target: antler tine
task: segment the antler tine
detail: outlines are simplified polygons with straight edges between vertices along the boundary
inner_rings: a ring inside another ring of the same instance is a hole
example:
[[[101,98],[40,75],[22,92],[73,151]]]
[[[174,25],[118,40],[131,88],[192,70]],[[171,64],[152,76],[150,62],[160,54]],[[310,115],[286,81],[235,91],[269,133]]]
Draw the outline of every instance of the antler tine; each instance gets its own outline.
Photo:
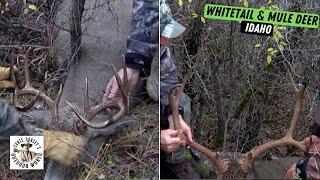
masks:
[[[86,76],[85,83],[86,83],[85,86],[85,93],[84,106],[85,118],[87,116],[87,112],[88,112],[90,108],[89,105],[89,99],[88,84],[88,79]]]
[[[173,120],[175,129],[179,130],[181,127],[179,119],[179,111],[178,113],[180,99],[183,92],[188,79],[191,73],[191,71],[188,71],[187,75],[183,78],[183,80],[182,84],[178,84],[173,86],[169,89],[168,96],[169,103],[172,111]],[[177,87],[179,87],[178,93],[175,95],[174,96],[174,92]]]
[[[284,62],[285,68],[288,74],[289,78],[289,80],[293,86],[295,93],[299,92],[301,89],[296,83],[294,79],[291,70],[292,72],[292,67],[290,66],[288,62]],[[304,86],[303,84],[302,86]]]
[[[84,104],[84,117],[81,116],[79,112],[77,112],[73,105],[69,102],[66,101],[67,105],[69,105],[75,113],[79,119],[78,121],[77,119],[76,125],[75,123],[78,132],[84,132],[86,129],[86,124],[85,126],[84,121],[88,121],[84,118],[87,118],[88,114],[86,114],[90,111],[89,100],[89,96],[88,83],[88,79],[86,76],[85,81],[85,87]]]
[[[119,88],[123,98],[123,101],[113,102],[106,102],[95,106],[90,108],[89,105],[88,81],[86,78],[86,86],[85,101],[84,105],[85,113],[84,117],[79,113],[71,103],[66,101],[67,105],[69,105],[75,113],[80,120],[85,124],[90,127],[97,129],[105,128],[106,127],[120,119],[128,112],[129,96],[129,90],[126,67],[125,69],[124,67],[124,75],[123,82],[117,73],[116,68],[112,65]],[[106,110],[108,115],[110,116],[110,120],[99,124],[94,123],[90,122],[91,119],[103,110]],[[113,109],[114,108],[119,109],[119,110],[114,116],[112,113],[109,109]]]
[[[16,98],[15,98],[17,90],[18,90],[18,86],[16,78],[14,72],[14,63],[12,59],[10,61],[10,70],[11,80],[13,81],[15,89],[14,95],[12,97],[12,104],[15,106],[17,110],[22,111],[26,111],[32,107],[33,107],[37,100],[38,100],[39,96],[39,94],[37,95],[35,99],[31,101],[32,102],[25,106],[18,105],[16,101]]]
[[[123,69],[124,74],[123,81],[121,79],[117,72],[117,71],[114,65],[112,65],[113,71],[114,71],[114,75],[115,77],[120,90],[122,98],[123,98],[123,103],[126,108],[128,107],[129,103],[129,86],[128,84],[127,71],[125,66]]]
[[[187,76],[184,77],[183,82],[184,83],[180,84],[174,86],[169,89],[168,96],[169,103],[170,105],[173,118],[174,128],[177,130],[181,129],[181,127],[179,117],[179,109],[178,111],[180,98],[181,96],[190,74],[190,70],[187,75]],[[184,134],[180,133],[179,135],[180,139],[186,141],[187,145],[195,149],[205,155],[217,169],[220,174],[225,174],[228,170],[228,165],[223,163],[223,162],[219,154],[215,152],[210,151],[209,149],[193,140],[193,142],[189,142],[187,138]],[[173,91],[178,87],[179,87],[179,91],[177,95],[176,94],[175,96]]]
[[[123,81],[125,92],[129,93],[129,82],[128,81],[127,68],[125,63],[123,68],[124,74]],[[125,61],[125,56],[123,55],[124,63]]]
[[[50,107],[52,107],[53,103],[53,101],[49,98],[39,91],[33,88],[30,82],[30,74],[28,66],[28,59],[26,55],[24,55],[23,57],[22,55],[23,61],[23,67],[25,75],[25,82],[26,80],[25,88],[24,86],[21,90],[18,86],[18,84],[14,74],[12,73],[12,77],[16,87],[15,90],[15,95],[13,96],[24,95],[28,94],[31,95],[36,96],[35,100],[34,100],[28,105],[24,107],[18,104],[15,97],[13,97],[13,102],[15,106],[18,110],[25,111],[26,111],[32,107],[36,101],[37,99],[41,99],[45,101],[48,105]],[[11,68],[13,68],[13,62],[11,62]]]
[[[307,149],[306,143],[305,145],[303,141],[297,141],[293,139],[293,134],[296,126],[298,122],[301,110],[303,103],[304,94],[306,87],[306,85],[297,86],[297,85],[294,81],[293,77],[290,70],[289,69],[286,64],[286,69],[289,75],[289,80],[293,83],[294,87],[295,97],[295,104],[293,116],[291,120],[290,128],[289,129],[286,135],[280,139],[266,143],[253,149],[248,153],[244,162],[241,166],[242,172],[247,173],[250,169],[255,159],[268,150],[273,148],[286,145],[290,145],[294,146],[303,151],[304,151],[308,150]]]
[[[58,122],[59,120],[59,106],[62,95],[63,89],[63,85],[61,84],[60,83],[59,90],[56,97],[54,101],[53,117],[53,121]]]
[[[87,113],[87,117],[83,117],[70,102],[66,101],[67,105],[69,105],[80,120],[84,123],[90,127],[98,129],[101,129],[106,127],[120,119],[121,117],[125,115],[126,111],[126,109],[123,104],[112,102],[108,102],[101,104],[95,106],[91,108],[90,109]],[[100,112],[104,110],[106,110],[108,115],[109,115],[110,119],[109,121],[104,122],[100,124],[98,124],[90,122],[91,119]],[[108,109],[112,109],[114,108],[121,109],[113,116],[111,111]]]
[[[42,99],[49,108],[53,115],[53,121],[59,120],[58,119],[58,107],[62,93],[62,85],[60,85],[60,87],[59,91],[55,100],[53,100],[42,92],[34,88],[31,84],[30,77],[30,73],[28,65],[29,65],[29,61],[27,56],[29,53],[31,49],[30,48],[27,50],[27,54],[22,56],[23,62],[23,66],[25,77],[25,85],[23,88],[19,88],[18,85],[16,78],[13,72],[11,72],[11,76],[15,84],[15,92],[13,98],[13,103],[16,108],[21,111],[26,111],[33,107],[37,100]],[[35,99],[31,101],[28,105],[24,106],[19,105],[16,101],[16,96],[20,96],[18,95],[30,95],[35,96]],[[14,64],[11,60],[11,67],[12,69]]]
[[[168,99],[171,109],[173,119],[174,127],[177,130],[181,129],[181,127],[179,117],[179,102],[177,97],[178,97],[179,97],[179,93],[178,92],[178,96],[177,96],[174,95],[174,91],[177,87],[181,87],[181,84],[178,84],[174,86],[169,89],[168,95]]]
[[[29,61],[26,55],[23,55],[23,66],[25,74],[25,79],[26,83],[25,81],[26,85],[24,86],[28,87],[31,87],[30,78],[30,73],[28,65]]]
[[[183,77],[183,82],[181,84],[177,84],[173,86],[170,88],[168,94],[170,99],[171,98],[176,98],[172,101],[174,101],[176,105],[178,102],[179,104],[181,96],[183,92],[188,79],[189,79],[189,77],[191,73],[191,72],[190,70],[184,78]],[[179,88],[179,90],[177,94],[175,95],[174,96],[174,92],[173,92],[178,86]]]
[[[110,123],[110,120],[105,122],[101,124],[96,124],[91,122],[81,115],[76,109],[70,102],[66,101],[67,105],[69,105],[80,120],[84,123],[90,127],[98,129],[107,127]],[[106,109],[107,113],[112,121],[113,118],[112,115],[110,114],[113,114],[109,111],[111,110]]]

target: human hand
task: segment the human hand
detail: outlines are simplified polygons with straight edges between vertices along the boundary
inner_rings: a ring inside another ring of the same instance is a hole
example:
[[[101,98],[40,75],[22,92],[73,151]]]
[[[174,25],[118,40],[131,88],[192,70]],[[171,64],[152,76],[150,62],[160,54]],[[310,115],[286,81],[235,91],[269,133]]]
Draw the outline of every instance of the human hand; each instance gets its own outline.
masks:
[[[11,68],[9,67],[0,67],[0,80],[9,80],[10,78]]]
[[[103,102],[109,101],[121,96],[120,90],[116,79],[115,76],[113,76],[107,85],[105,92],[103,96]],[[136,86],[138,82],[139,78],[140,70],[131,68],[126,68],[127,72],[127,76],[129,85],[129,91],[132,91]],[[117,72],[122,81],[123,80],[124,74],[123,68]]]
[[[161,130],[160,135],[160,141],[161,149],[169,153],[174,152],[174,151],[178,150],[182,142],[181,141],[179,137],[177,136],[179,132],[178,130],[167,129],[165,130]]]
[[[287,171],[285,180],[286,179],[287,180],[292,179],[296,179],[296,164],[293,164]]]
[[[183,134],[186,135],[187,139],[189,142],[193,142],[192,138],[192,134],[191,129],[189,126],[184,120],[180,114],[179,116],[180,123],[181,129]],[[170,129],[174,129],[173,117],[171,114],[168,118],[169,123],[169,127]]]
[[[82,152],[85,148],[85,141],[83,138],[72,133],[57,131],[45,130],[43,131],[44,145],[44,155],[45,157],[53,160],[63,165],[69,166],[81,158]],[[76,148],[73,147],[78,147]]]
[[[320,138],[314,135],[310,135],[312,136],[306,137],[303,141],[303,142],[307,147],[311,147],[309,149],[309,153],[312,154],[314,154],[318,152],[320,147],[319,148],[320,144]]]

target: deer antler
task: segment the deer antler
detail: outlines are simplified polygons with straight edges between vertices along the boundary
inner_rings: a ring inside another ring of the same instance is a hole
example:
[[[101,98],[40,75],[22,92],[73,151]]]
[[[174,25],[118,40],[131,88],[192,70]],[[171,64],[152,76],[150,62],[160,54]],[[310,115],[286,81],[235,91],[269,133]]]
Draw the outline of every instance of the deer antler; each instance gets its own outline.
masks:
[[[82,122],[86,125],[91,127],[97,129],[105,128],[111,124],[112,124],[120,119],[127,113],[128,113],[129,99],[129,88],[127,76],[127,72],[126,67],[122,68],[124,73],[123,82],[117,73],[116,68],[112,65],[115,76],[122,96],[122,100],[102,103],[90,108],[89,105],[88,85],[88,81],[86,78],[86,90],[84,104],[84,116],[80,115],[80,114],[70,102],[66,102],[72,109],[81,121],[79,122]],[[97,114],[105,110],[106,110],[108,115],[110,116],[110,120],[100,124],[98,124],[90,122]],[[118,109],[118,111],[114,116],[112,113],[109,109],[114,109],[114,108]],[[83,130],[83,124],[79,124],[78,122],[77,126],[82,128]]]
[[[31,85],[30,78],[30,74],[28,65],[29,61],[28,57],[27,57],[31,49],[30,47],[27,51],[27,54],[22,56],[23,66],[25,77],[25,85],[23,88],[19,88],[18,84],[13,71],[11,71],[11,77],[15,85],[15,92],[12,100],[14,105],[18,110],[22,111],[26,111],[30,109],[36,102],[39,98],[40,99],[45,102],[45,103],[49,108],[52,113],[53,117],[52,118],[53,122],[59,122],[58,107],[62,93],[62,85],[61,83],[59,91],[55,100],[53,100],[42,92],[36,89]],[[31,101],[28,105],[24,106],[19,105],[17,101],[16,100],[16,96],[20,96],[21,95],[28,95],[35,96],[34,100]],[[11,63],[11,69],[13,69],[14,64],[12,60]]]
[[[297,141],[293,139],[293,134],[296,126],[299,119],[301,108],[303,104],[304,93],[306,88],[306,85],[298,84],[296,84],[289,69],[285,63],[286,69],[289,75],[289,79],[293,85],[294,92],[296,101],[295,100],[295,104],[294,113],[291,122],[290,127],[286,135],[280,139],[266,143],[255,148],[248,152],[244,161],[241,165],[241,170],[245,173],[247,173],[250,169],[255,159],[268,150],[273,148],[286,145],[290,145],[294,146],[303,151],[307,151],[307,145],[302,142],[304,141]]]
[[[180,130],[181,128],[179,117],[179,113],[178,108],[179,110],[179,104],[182,93],[187,82],[188,77],[190,76],[190,72],[188,72],[187,76],[184,77],[183,82],[184,83],[176,85],[169,89],[168,98],[172,113],[174,127],[176,130]],[[180,133],[179,135],[180,139],[186,141],[187,145],[195,149],[205,155],[215,166],[218,170],[220,174],[225,174],[228,170],[228,165],[223,163],[223,162],[220,156],[217,152],[213,152],[209,150],[209,149],[193,140],[193,142],[189,142],[184,134]],[[174,90],[179,87],[179,91],[175,96],[174,94]]]

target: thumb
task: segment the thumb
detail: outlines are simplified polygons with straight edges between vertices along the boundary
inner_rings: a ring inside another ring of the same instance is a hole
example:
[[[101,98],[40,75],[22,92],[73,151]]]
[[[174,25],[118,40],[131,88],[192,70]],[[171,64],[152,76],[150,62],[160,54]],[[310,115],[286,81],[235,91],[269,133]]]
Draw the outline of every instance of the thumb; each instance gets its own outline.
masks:
[[[193,142],[192,137],[191,129],[189,129],[186,133],[187,137],[189,142]]]

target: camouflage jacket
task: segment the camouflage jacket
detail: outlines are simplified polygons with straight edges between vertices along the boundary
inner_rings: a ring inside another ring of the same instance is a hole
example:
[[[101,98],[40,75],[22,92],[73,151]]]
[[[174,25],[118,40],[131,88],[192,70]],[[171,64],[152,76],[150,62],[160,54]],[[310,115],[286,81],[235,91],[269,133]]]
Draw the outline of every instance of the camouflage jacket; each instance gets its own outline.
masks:
[[[28,133],[27,132],[23,123],[22,120],[21,116],[9,105],[3,101],[0,100],[0,141],[2,140],[9,141],[11,135],[25,135]]]
[[[158,7],[158,1],[152,0],[133,0],[133,12],[131,24],[131,30],[129,36],[127,40],[127,51],[125,56],[126,62],[127,67],[143,70],[142,71],[145,76],[150,74],[151,63],[154,56],[158,47],[159,23],[158,16],[159,18]]]
[[[160,122],[161,120],[160,127],[162,129],[166,129],[169,127],[168,123],[167,118],[171,113],[171,112],[168,101],[168,92],[171,87],[179,83],[178,72],[175,64],[175,60],[171,52],[170,51],[169,47],[163,46],[161,46],[160,51],[160,101],[161,105],[160,110],[161,116]],[[182,106],[180,106],[179,108],[179,112],[182,116],[184,111],[184,110]]]

